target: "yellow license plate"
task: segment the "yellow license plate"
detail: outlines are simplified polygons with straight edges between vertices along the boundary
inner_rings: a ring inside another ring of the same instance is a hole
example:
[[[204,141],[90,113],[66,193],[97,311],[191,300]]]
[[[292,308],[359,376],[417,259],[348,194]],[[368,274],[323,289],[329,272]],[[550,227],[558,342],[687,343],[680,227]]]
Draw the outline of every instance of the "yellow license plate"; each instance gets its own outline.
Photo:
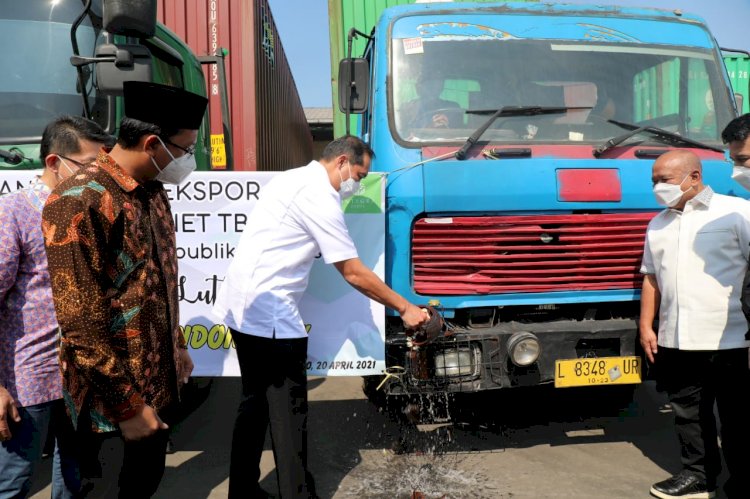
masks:
[[[576,359],[556,360],[555,387],[560,388],[566,387],[623,384],[641,383],[641,358],[634,356],[622,357],[582,358]]]

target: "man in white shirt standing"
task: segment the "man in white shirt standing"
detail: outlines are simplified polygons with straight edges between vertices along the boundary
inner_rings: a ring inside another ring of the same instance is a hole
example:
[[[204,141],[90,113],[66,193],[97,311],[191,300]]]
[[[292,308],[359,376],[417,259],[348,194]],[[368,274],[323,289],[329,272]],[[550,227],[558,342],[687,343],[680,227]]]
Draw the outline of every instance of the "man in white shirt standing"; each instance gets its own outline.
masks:
[[[684,497],[696,498],[713,497],[721,464],[713,407],[716,401],[721,421],[722,450],[730,477],[725,489],[729,497],[750,497],[747,481],[750,444],[750,425],[747,421],[748,396],[744,391],[750,387],[750,371],[748,367],[748,325],[741,309],[740,296],[750,253],[750,203],[742,199],[717,194],[702,182],[702,168],[699,158],[691,151],[677,150],[663,154],[654,162],[652,176],[657,200],[668,208],[657,215],[648,225],[641,271],[645,275],[641,297],[640,340],[649,361],[658,366],[658,375],[668,395],[675,418],[675,426],[680,444],[683,470],[671,477],[652,486],[650,494],[661,498]],[[658,309],[658,335],[653,329],[653,323]]]
[[[267,497],[258,484],[260,474],[259,465],[267,427],[270,426],[281,496],[285,499],[315,497],[314,483],[307,467],[307,387],[306,382],[307,334],[297,305],[306,288],[313,261],[320,254],[327,264],[333,264],[348,283],[368,297],[399,312],[406,328],[416,328],[428,319],[427,314],[392,290],[361,262],[346,228],[340,200],[356,193],[361,180],[368,175],[373,153],[369,146],[356,137],[346,136],[332,141],[324,150],[320,160],[280,174],[267,184],[251,214],[212,311],[231,329],[241,372],[243,393],[234,429],[230,467],[229,498]]]

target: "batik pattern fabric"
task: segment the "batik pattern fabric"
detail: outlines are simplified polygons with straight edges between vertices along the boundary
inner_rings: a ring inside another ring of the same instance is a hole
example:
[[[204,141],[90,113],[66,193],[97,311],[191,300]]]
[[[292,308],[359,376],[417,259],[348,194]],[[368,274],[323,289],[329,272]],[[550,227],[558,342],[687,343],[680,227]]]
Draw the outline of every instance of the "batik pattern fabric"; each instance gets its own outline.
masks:
[[[168,197],[160,182],[139,183],[123,171],[109,155],[101,152],[94,163],[60,184],[49,197],[43,213],[43,229],[56,311],[61,332],[60,358],[65,399],[76,427],[82,410],[87,411],[94,431],[114,431],[119,422],[133,417],[142,405],[147,404],[160,413],[169,409],[177,402],[180,364],[180,349],[186,346],[179,327],[175,233]]]
[[[52,297],[41,225],[43,206],[50,193],[49,188],[37,177],[29,186],[4,196],[0,197],[0,386],[5,387],[18,404],[24,407],[48,402],[62,397],[61,381],[57,351],[58,329]]]

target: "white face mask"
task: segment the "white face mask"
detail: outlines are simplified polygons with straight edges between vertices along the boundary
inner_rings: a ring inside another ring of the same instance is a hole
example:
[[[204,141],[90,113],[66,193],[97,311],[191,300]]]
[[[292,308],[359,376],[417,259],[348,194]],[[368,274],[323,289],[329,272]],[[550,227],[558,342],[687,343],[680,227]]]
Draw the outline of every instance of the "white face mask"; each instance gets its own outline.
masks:
[[[733,168],[733,172],[731,177],[744,188],[750,191],[750,168],[734,166]]]
[[[73,170],[62,157],[58,156],[58,159],[62,162],[63,166],[67,169],[71,176],[75,175],[76,171]],[[59,173],[56,175],[58,176],[58,180],[61,181],[63,180]]]
[[[346,199],[352,196],[359,190],[360,186],[360,182],[354,180],[351,171],[351,165],[348,161],[348,165],[350,177],[345,181],[344,181],[339,168],[339,173],[341,180],[339,191],[340,196],[342,199]]]
[[[194,154],[185,154],[176,159],[158,136],[157,138],[172,159],[168,165],[162,169],[156,164],[155,158],[151,157],[152,162],[159,172],[155,179],[163,183],[178,185],[197,168],[197,166]]]
[[[677,205],[686,191],[684,193],[681,188],[682,183],[691,175],[687,174],[679,184],[672,184],[661,182],[654,185],[653,192],[659,204],[669,207],[673,207]]]

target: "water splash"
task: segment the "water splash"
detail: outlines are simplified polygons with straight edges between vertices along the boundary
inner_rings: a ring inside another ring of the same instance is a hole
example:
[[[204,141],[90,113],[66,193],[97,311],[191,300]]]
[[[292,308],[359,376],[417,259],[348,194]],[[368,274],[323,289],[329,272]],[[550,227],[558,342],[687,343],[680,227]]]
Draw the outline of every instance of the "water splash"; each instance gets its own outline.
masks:
[[[433,421],[438,421],[446,417],[450,418],[450,402],[447,396],[438,397],[432,395],[413,397],[399,410],[406,420],[401,420],[397,430],[398,442],[390,449],[380,449],[376,443],[383,444],[382,433],[373,439],[374,446],[365,446],[373,450],[363,451],[369,455],[348,474],[347,486],[340,488],[335,497],[352,497],[374,499],[439,499],[468,498],[475,499],[511,497],[500,493],[489,478],[480,471],[472,469],[471,462],[465,462],[467,455],[458,451],[453,433],[454,427],[450,424],[416,425],[417,413]]]
[[[353,485],[345,491],[340,490],[336,497],[365,497],[375,499],[408,499],[414,497],[422,497],[426,499],[447,499],[460,498],[485,499],[502,497],[484,474],[478,471],[466,471],[461,469],[463,457],[456,454],[412,454],[400,455],[384,452],[381,459],[368,459],[368,464],[358,467],[348,475]]]

